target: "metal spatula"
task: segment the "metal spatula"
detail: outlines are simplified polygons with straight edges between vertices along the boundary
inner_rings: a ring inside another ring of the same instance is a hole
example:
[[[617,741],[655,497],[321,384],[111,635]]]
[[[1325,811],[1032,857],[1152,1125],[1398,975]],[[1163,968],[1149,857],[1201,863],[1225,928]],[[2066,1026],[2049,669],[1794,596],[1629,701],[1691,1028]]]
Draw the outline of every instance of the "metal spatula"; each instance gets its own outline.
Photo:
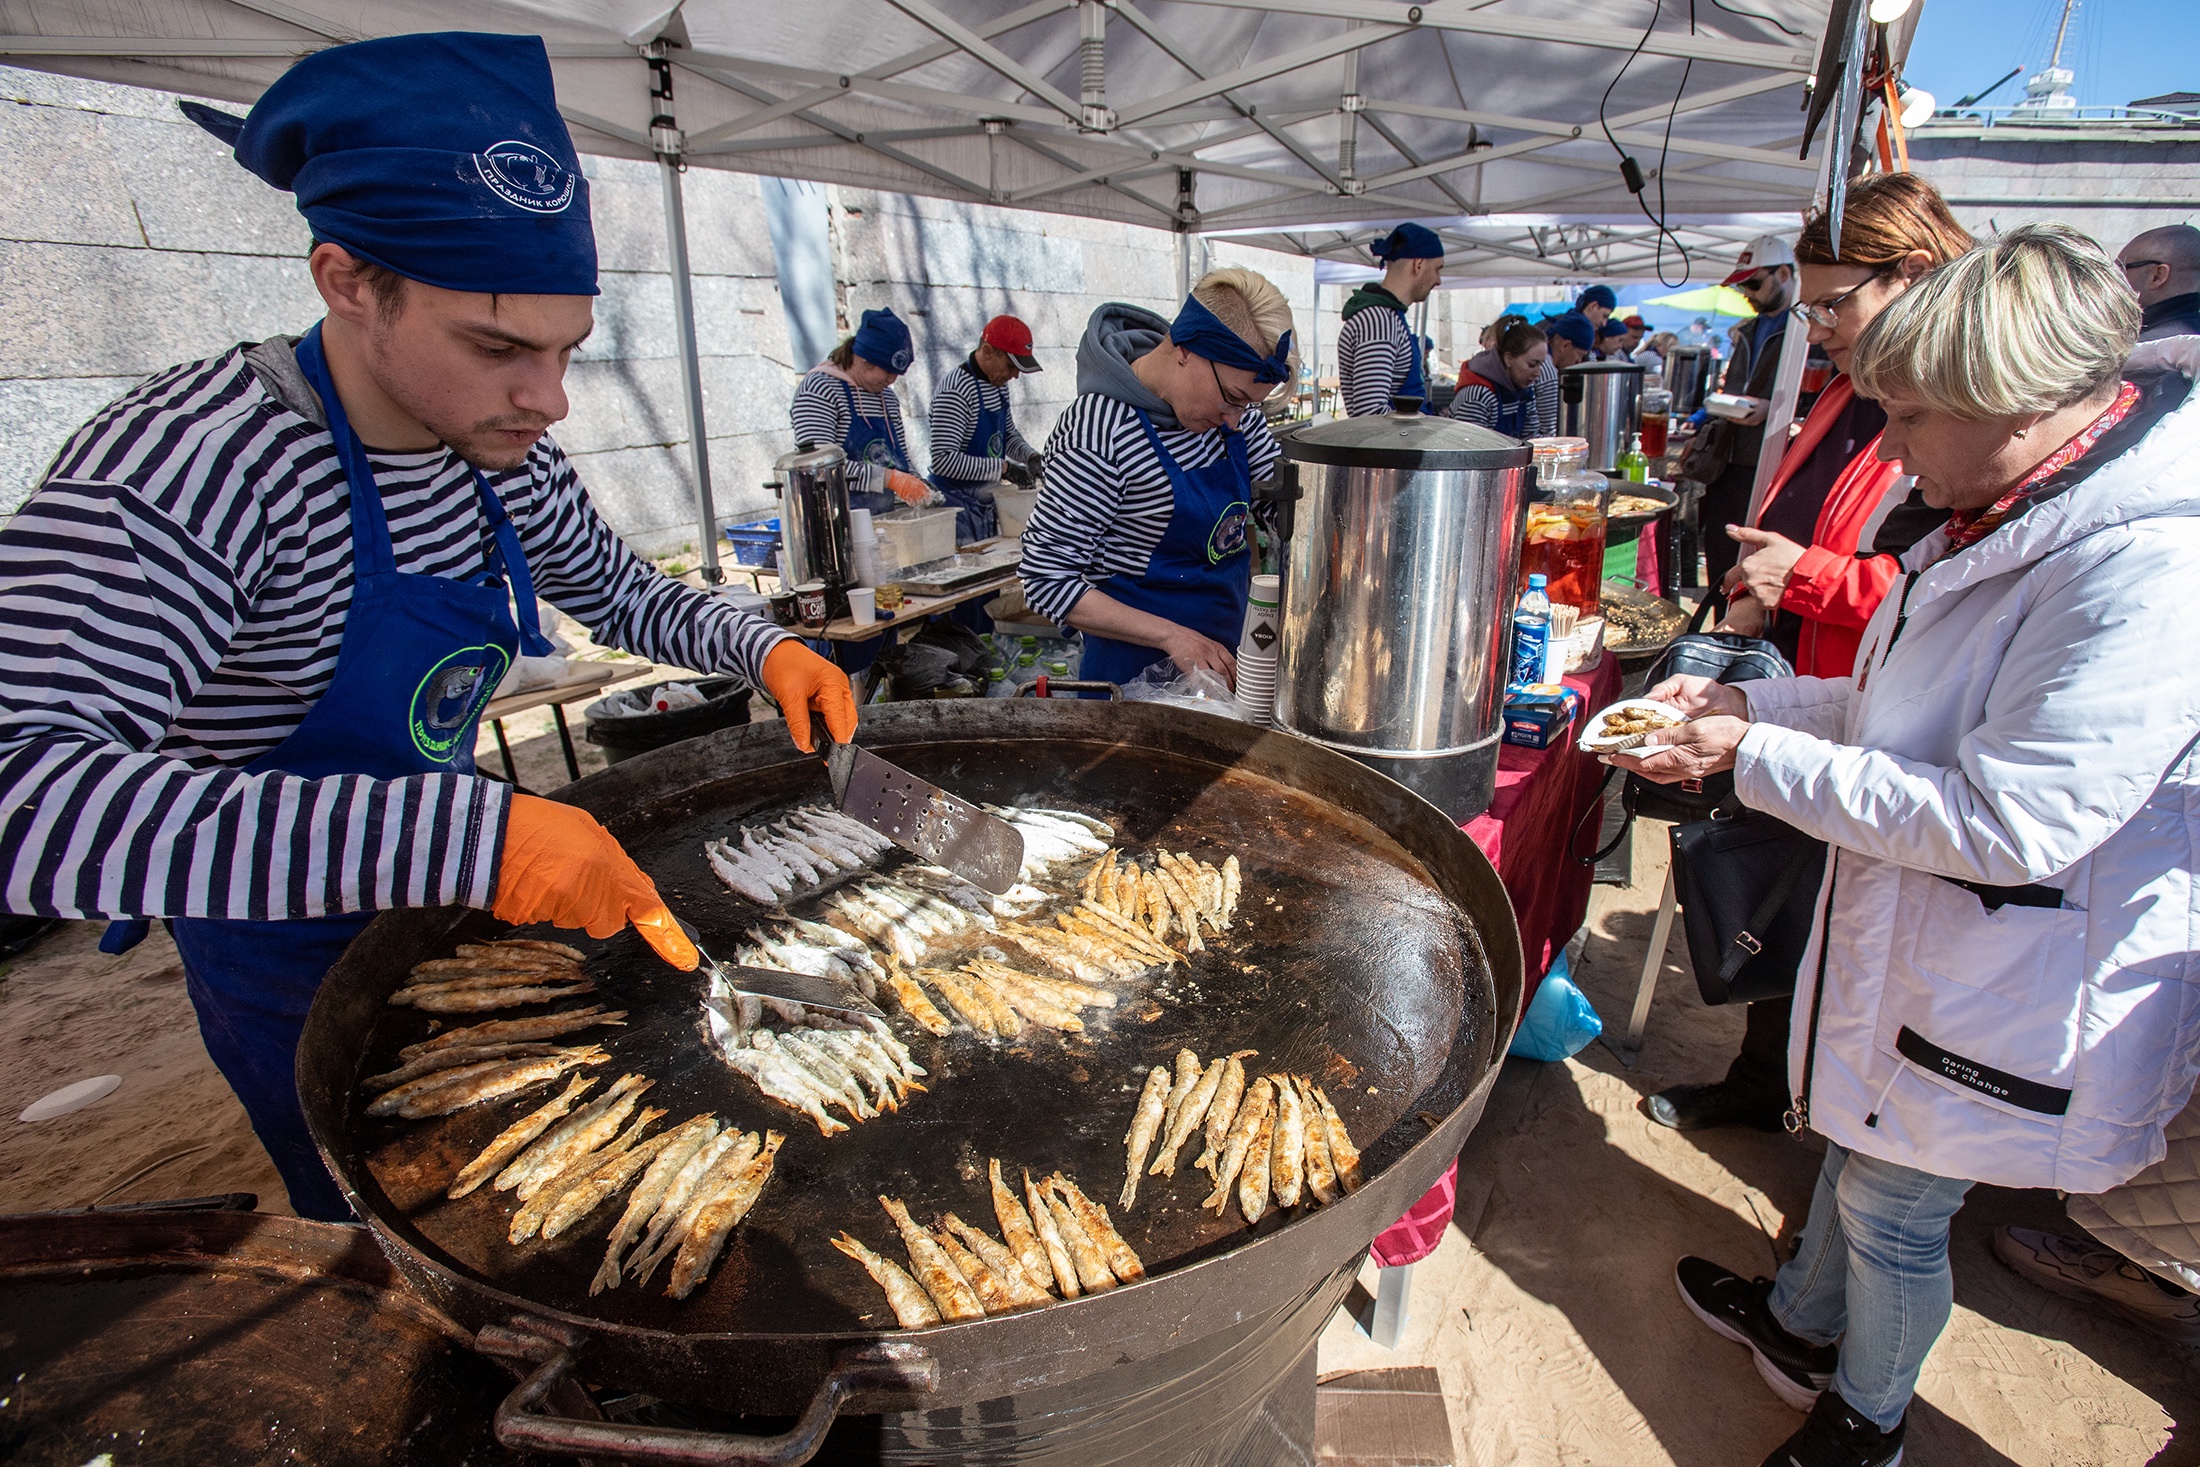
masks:
[[[883,1012],[848,984],[829,978],[775,969],[765,969],[720,963],[702,948],[696,928],[682,920],[680,925],[697,947],[702,969],[738,994],[793,1003],[812,1008],[884,1019]]]
[[[836,804],[843,813],[909,851],[997,895],[1007,892],[1018,879],[1024,856],[1023,835],[1011,824],[919,778],[867,750],[829,742],[826,760]]]

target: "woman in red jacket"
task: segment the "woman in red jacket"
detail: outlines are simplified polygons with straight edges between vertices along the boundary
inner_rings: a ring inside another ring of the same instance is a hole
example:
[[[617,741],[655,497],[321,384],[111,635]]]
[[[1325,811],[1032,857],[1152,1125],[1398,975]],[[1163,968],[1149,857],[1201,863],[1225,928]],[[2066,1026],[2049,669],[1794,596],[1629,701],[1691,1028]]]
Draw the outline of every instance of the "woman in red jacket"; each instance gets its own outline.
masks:
[[[1858,181],[1848,190],[1838,251],[1823,214],[1807,219],[1795,249],[1799,270],[1797,314],[1842,373],[1823,392],[1786,452],[1752,527],[1728,527],[1747,552],[1721,583],[1733,601],[1720,629],[1765,636],[1781,648],[1801,676],[1842,677],[1851,674],[1862,630],[1899,574],[1897,556],[1947,518],[1925,504],[1899,463],[1880,462],[1876,450],[1886,416],[1877,403],[1856,394],[1846,373],[1851,347],[1878,313],[1924,275],[1972,247],[1935,187],[1912,174],[1886,174]],[[1789,1104],[1786,1062],[1791,1001],[1784,997],[1750,1004],[1742,1049],[1722,1082],[1676,1085],[1646,1099],[1643,1109],[1654,1122],[1684,1130],[1743,1124],[1776,1131]]]

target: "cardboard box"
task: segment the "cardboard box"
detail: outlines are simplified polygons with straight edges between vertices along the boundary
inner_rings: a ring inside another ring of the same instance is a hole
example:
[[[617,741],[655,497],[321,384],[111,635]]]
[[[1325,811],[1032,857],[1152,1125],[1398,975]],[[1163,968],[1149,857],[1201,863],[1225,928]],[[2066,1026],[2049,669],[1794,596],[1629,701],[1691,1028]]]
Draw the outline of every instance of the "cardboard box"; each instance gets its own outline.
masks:
[[[1576,689],[1559,684],[1534,684],[1509,689],[1501,714],[1502,743],[1541,750],[1568,739],[1574,719],[1582,709],[1583,697]]]

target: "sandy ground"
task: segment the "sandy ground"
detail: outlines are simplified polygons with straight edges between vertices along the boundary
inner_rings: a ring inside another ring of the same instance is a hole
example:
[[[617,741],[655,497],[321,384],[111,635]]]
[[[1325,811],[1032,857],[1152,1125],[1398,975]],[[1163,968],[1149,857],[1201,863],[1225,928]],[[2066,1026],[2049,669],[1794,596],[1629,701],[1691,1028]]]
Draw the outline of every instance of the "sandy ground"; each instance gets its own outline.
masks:
[[[1441,1373],[1459,1463],[1634,1467],[1755,1463],[1799,1421],[1759,1382],[1742,1351],[1707,1334],[1680,1306],[1670,1278],[1675,1258],[1696,1251],[1753,1274],[1774,1268],[1776,1241],[1799,1227],[1818,1159],[1812,1143],[1756,1133],[1677,1134],[1654,1127],[1635,1108],[1642,1093],[1721,1071],[1740,1034],[1739,1014],[1701,1008],[1683,969],[1668,963],[1639,1063],[1630,1070],[1600,1043],[1561,1065],[1510,1060],[1462,1163],[1460,1215],[1439,1250],[1415,1269],[1409,1325],[1398,1350],[1376,1348],[1341,1313],[1322,1340],[1323,1373],[1423,1364]],[[200,1043],[173,948],[160,933],[122,958],[98,954],[96,924],[71,924],[0,971],[0,1212],[245,1190],[284,1211],[280,1184]],[[2193,1355],[2024,1285],[1989,1256],[1986,1238],[2001,1221],[2058,1226],[2063,1208],[2051,1194],[1979,1190],[1956,1224],[1956,1316],[1926,1365],[1908,1460],[1937,1467],[2200,1463],[2200,1374]],[[1598,891],[1579,974],[1613,1027],[1623,1026],[1662,874],[1662,827],[1639,833],[1635,889]],[[34,1098],[71,1081],[107,1072],[124,1077],[116,1094],[72,1115],[33,1125],[11,1119]],[[523,780],[547,790],[563,776],[554,735],[518,740]]]

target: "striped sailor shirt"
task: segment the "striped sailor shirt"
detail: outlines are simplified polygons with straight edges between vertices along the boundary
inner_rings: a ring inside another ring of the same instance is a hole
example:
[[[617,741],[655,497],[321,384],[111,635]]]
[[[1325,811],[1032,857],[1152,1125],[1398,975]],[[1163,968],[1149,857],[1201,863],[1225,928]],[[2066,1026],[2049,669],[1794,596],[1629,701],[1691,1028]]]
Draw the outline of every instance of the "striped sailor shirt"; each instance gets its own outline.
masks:
[[[1066,625],[1070,612],[1086,591],[1117,575],[1143,576],[1169,525],[1176,501],[1167,472],[1130,405],[1094,392],[1079,395],[1059,420],[1046,445],[1046,476],[1022,540],[1021,580],[1027,601],[1059,625]],[[1228,453],[1228,433],[1220,429],[1197,432],[1156,428],[1157,438],[1184,471],[1210,466]],[[1243,410],[1236,430],[1243,434],[1251,477],[1256,481],[1271,476],[1282,452],[1257,404]],[[1263,501],[1253,506],[1256,523],[1272,525],[1273,504]]]
[[[1412,362],[1412,339],[1405,317],[1398,309],[1377,305],[1360,308],[1342,322],[1339,332],[1340,394],[1346,416],[1381,415],[1392,411],[1392,398],[1403,388]]]
[[[1007,460],[1023,461],[1035,451],[1017,428],[1007,388],[988,382],[971,362],[964,362],[946,374],[932,402],[930,425],[930,461],[932,474],[949,479],[981,482],[999,479]],[[982,411],[997,410],[1005,414],[1004,456],[983,456],[965,452]]]
[[[895,466],[914,472],[914,464],[896,393],[891,385],[879,393],[864,391],[822,365],[803,376],[791,401],[791,421],[797,443],[809,442],[819,447],[844,445],[850,426],[850,392],[856,413],[876,423],[883,420],[900,463]]]
[[[320,411],[283,337],[161,372],[100,412],[69,440],[35,492],[0,534],[0,909],[54,916],[292,918],[399,906],[491,904],[510,787],[491,779],[452,771],[387,780],[246,773],[245,766],[286,739],[332,682],[354,585],[348,487]],[[627,548],[598,515],[564,454],[544,436],[520,469],[489,476],[516,527],[538,593],[589,627],[597,639],[664,662],[758,680],[763,656],[787,634],[665,577]],[[490,536],[467,464],[444,450],[370,454],[399,572],[460,578],[485,574]]]

